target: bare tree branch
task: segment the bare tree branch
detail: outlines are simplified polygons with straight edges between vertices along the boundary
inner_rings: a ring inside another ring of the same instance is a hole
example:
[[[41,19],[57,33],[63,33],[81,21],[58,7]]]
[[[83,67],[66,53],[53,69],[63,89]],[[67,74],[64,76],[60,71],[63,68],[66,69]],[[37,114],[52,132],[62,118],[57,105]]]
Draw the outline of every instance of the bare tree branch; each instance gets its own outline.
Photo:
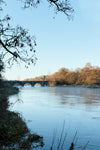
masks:
[[[11,21],[11,17],[8,15],[6,15],[6,16],[2,18],[0,16],[0,54],[2,53],[3,56],[7,58],[7,55],[11,54],[11,58],[9,55],[8,60],[9,64],[14,61],[16,61],[20,60],[24,62],[28,65],[30,65],[32,62],[34,65],[37,59],[35,56],[35,54],[36,40],[34,36],[32,38],[29,34],[28,31],[20,26],[19,25],[15,27],[11,26],[10,19]],[[50,5],[51,6],[55,8],[56,13],[61,12],[62,12],[69,18],[73,12],[74,11],[71,6],[69,0],[47,0],[47,1]],[[40,3],[43,0],[20,0],[18,1],[22,1],[23,4],[24,2],[24,8],[35,7],[37,7]],[[5,3],[5,0],[0,0],[0,11],[2,8],[2,4]]]
[[[7,52],[9,52],[9,53],[17,58],[18,57],[16,53],[14,51],[14,53],[9,50],[8,49],[2,41],[0,39],[0,43]]]
[[[75,10],[71,7],[70,0],[47,0],[50,5],[53,6],[56,11],[56,14],[58,12],[62,12],[63,13],[69,18],[70,18],[74,11]],[[41,0],[19,0],[23,2],[24,2],[24,8],[35,7],[36,7],[40,4]]]

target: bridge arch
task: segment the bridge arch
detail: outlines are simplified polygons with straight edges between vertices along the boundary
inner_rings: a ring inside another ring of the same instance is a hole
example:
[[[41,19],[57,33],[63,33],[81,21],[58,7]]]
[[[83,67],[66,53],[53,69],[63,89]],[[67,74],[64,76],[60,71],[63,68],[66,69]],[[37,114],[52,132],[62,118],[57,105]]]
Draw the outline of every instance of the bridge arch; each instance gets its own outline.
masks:
[[[48,81],[20,81],[16,80],[12,81],[7,81],[7,80],[3,82],[7,85],[9,85],[13,86],[17,84],[21,86],[24,86],[26,84],[30,84],[31,86],[35,86],[36,84],[40,84],[42,86],[48,86]]]

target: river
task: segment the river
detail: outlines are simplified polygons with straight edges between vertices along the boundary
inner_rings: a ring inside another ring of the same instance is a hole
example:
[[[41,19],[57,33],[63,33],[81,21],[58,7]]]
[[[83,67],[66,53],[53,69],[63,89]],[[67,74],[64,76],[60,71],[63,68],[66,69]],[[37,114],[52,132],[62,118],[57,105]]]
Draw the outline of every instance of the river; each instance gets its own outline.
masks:
[[[14,95],[9,97],[9,101],[14,104],[12,105],[11,105],[10,109],[21,113],[31,131],[43,136],[45,144],[43,148],[39,148],[42,150],[50,150],[50,146],[52,145],[53,136],[55,130],[55,138],[54,149],[52,150],[57,150],[58,140],[60,137],[64,123],[65,123],[63,137],[64,139],[64,135],[67,134],[66,140],[64,144],[64,150],[68,150],[68,146],[69,147],[71,142],[72,142],[76,132],[77,132],[77,134],[75,140],[76,141],[75,148],[77,150],[82,149],[82,148],[89,140],[86,150],[100,150],[100,89],[93,89],[81,87],[36,87],[26,86],[21,88],[20,87],[20,91],[18,95]],[[19,98],[19,102],[15,102],[18,100]]]

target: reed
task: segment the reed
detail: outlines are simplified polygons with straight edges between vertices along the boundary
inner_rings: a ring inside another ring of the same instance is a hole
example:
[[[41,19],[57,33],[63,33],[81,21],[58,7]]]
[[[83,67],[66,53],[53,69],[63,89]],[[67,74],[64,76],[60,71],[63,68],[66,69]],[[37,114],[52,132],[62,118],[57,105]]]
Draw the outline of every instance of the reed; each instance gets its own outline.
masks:
[[[71,143],[70,144],[69,148],[66,147],[66,149],[64,148],[64,144],[66,144],[67,132],[64,131],[65,127],[65,121],[64,121],[62,129],[60,136],[59,140],[58,138],[58,143],[56,144],[56,148],[54,148],[54,146],[56,139],[57,131],[54,129],[53,135],[52,144],[50,148],[50,150],[78,150],[76,149],[80,150],[78,149],[82,150],[86,150],[87,147],[89,143],[89,140],[84,146],[80,147],[77,147],[77,139],[78,141],[77,134],[77,130],[76,132]]]

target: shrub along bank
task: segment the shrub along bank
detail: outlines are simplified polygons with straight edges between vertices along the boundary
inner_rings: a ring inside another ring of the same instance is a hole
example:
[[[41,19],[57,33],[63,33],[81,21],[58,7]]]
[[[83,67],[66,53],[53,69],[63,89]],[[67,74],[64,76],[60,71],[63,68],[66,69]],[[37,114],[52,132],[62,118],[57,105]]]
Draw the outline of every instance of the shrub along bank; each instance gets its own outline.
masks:
[[[19,90],[17,89],[19,88],[11,87],[6,87],[2,86],[0,89],[0,149],[3,150],[29,150],[36,147],[43,146],[43,138],[36,134],[32,134],[30,130],[28,128],[25,122],[22,117],[19,113],[13,112],[8,110],[9,106],[10,105],[8,100],[8,96],[15,94],[17,94]]]

